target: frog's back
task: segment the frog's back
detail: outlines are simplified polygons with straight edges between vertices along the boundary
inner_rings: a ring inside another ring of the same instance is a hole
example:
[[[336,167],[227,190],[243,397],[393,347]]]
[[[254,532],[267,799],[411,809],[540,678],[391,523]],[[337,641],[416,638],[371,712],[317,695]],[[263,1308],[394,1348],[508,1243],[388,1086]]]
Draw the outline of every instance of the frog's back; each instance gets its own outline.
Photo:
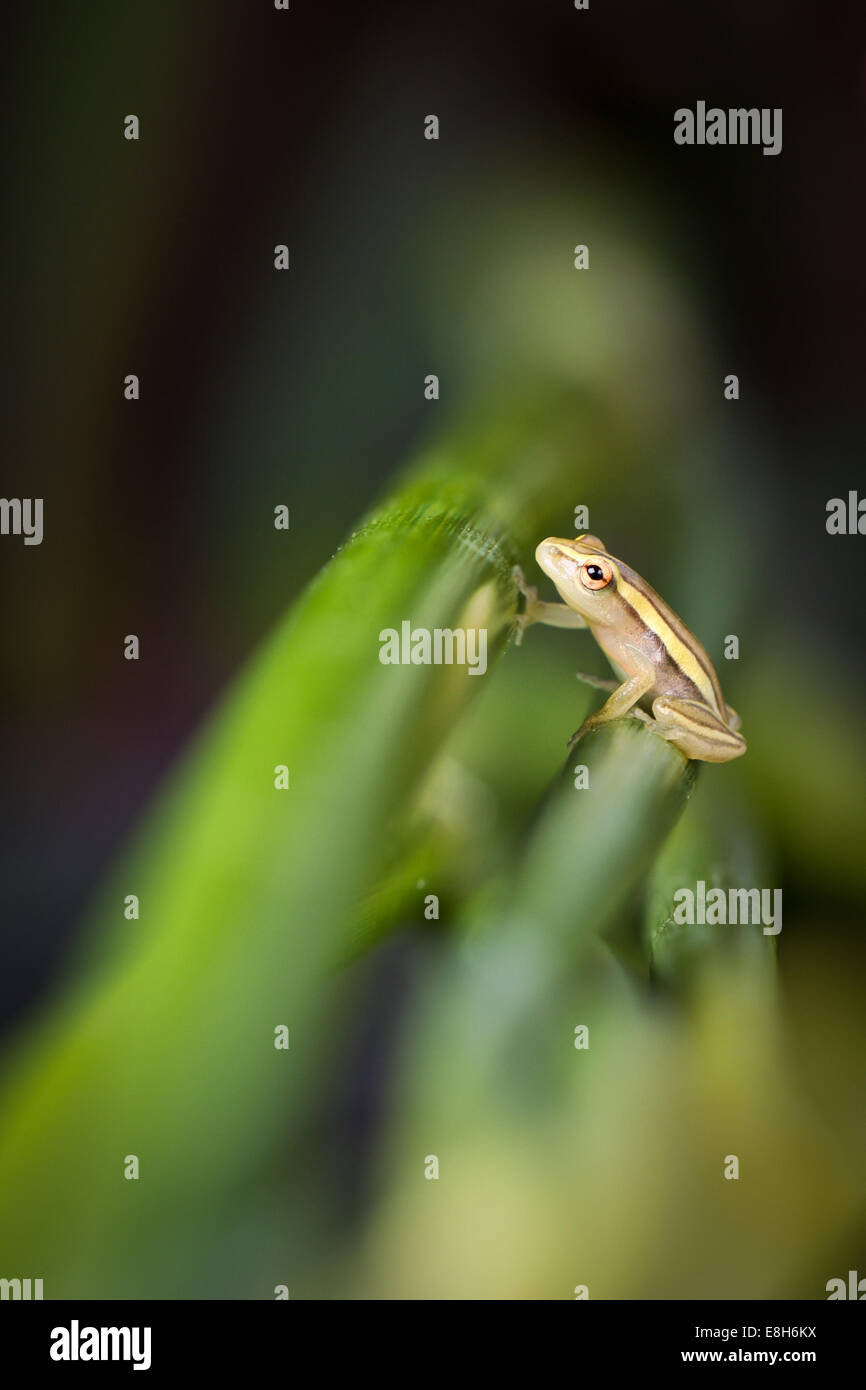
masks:
[[[616,642],[607,643],[602,632],[594,634],[617,669],[622,658],[622,651],[617,656],[614,649],[625,641],[637,646],[656,666],[658,674],[657,682],[647,699],[659,694],[676,695],[705,703],[727,722],[727,710],[716,671],[705,649],[682,620],[647,582],[620,559],[616,559],[618,595],[635,616],[631,623],[626,613],[625,629]]]

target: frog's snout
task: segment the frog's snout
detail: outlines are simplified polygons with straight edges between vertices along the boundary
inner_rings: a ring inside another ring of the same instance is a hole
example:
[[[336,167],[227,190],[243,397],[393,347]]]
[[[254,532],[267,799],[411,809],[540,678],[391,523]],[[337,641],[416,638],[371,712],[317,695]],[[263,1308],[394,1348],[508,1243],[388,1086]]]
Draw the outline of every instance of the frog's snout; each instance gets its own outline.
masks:
[[[545,539],[538,544],[535,553],[536,561],[543,569],[545,561],[552,557],[558,549],[552,539]]]
[[[549,577],[554,578],[554,568],[568,558],[556,538],[547,538],[538,545],[535,552],[535,560],[539,567]]]

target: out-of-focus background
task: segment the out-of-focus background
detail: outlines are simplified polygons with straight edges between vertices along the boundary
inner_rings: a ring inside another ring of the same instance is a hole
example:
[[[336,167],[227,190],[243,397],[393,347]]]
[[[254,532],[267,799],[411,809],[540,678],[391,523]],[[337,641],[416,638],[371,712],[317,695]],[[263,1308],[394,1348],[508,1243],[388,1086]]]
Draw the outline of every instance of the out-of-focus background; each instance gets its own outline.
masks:
[[[805,1121],[792,1098],[766,1150],[770,1169],[823,1125],[864,1142],[853,1108],[864,1058],[863,1018],[863,537],[826,534],[826,501],[863,485],[865,16],[862,7],[728,0],[595,3],[584,13],[565,2],[415,5],[164,3],[135,7],[89,2],[57,12],[20,5],[8,11],[2,60],[8,114],[0,132],[6,325],[3,496],[45,497],[45,541],[37,548],[3,536],[3,962],[0,1021],[6,1042],[62,987],[87,904],[178,756],[281,615],[405,462],[457,426],[495,417],[542,387],[586,397],[617,427],[590,469],[575,454],[573,492],[561,494],[558,532],[567,534],[575,505],[589,505],[591,528],[649,579],[702,637],[744,722],[751,750],[737,768],[704,770],[736,789],[786,906],[778,969],[804,1055],[783,1061],[832,1112]],[[519,656],[511,652],[462,736],[480,806],[540,797],[572,726],[577,638],[534,632]],[[865,1220],[854,1182],[821,1153],[796,1192],[835,1194],[809,1212],[794,1280],[772,1262],[744,1293],[818,1296],[836,1270],[819,1234],[831,1227],[842,1273],[863,1257]],[[425,1279],[399,1233],[421,1217],[384,1183],[361,1254],[340,1249],[315,1290],[447,1295],[448,1277]],[[556,1248],[557,1192],[570,1186],[568,1161],[550,1136],[546,1177],[531,1146],[511,1159],[510,1190],[526,1178],[520,1297],[579,1281]],[[673,111],[696,104],[783,108],[783,152],[674,145]],[[665,1272],[635,1195],[631,1260],[604,1266],[613,1296],[691,1291],[688,1261]],[[416,963],[412,925],[366,986],[387,1017]],[[386,1041],[373,1039],[341,1102],[377,1153],[369,1096]],[[614,1211],[641,1187],[627,1163],[607,1194],[584,1147],[580,1162],[594,1212]],[[646,1033],[638,1005],[628,1005],[617,1044],[632,1026],[660,1070],[685,1065],[673,1031]],[[510,1296],[493,1251],[468,1275],[461,1294]],[[625,1153],[622,1103],[589,1127],[599,1148]],[[513,785],[483,743],[492,722],[518,743]],[[493,1209],[498,1130],[472,1153]],[[737,1296],[737,1260],[733,1264],[697,1290]],[[688,1132],[694,1120],[684,1081],[668,1120]],[[467,1223],[472,1185],[451,1199],[450,1230]],[[142,660],[122,660],[124,634],[140,635]],[[273,246],[288,243],[291,271],[274,272]],[[288,535],[271,524],[277,503],[292,509]],[[124,401],[123,378],[140,376],[141,401]],[[573,270],[574,244],[589,245],[590,270]],[[140,141],[122,139],[127,113],[141,119]],[[722,658],[726,634],[740,635],[739,661]],[[722,399],[726,374],[738,374],[740,400]],[[440,117],[439,141],[422,138],[427,114]],[[424,399],[424,376],[438,374],[440,400]],[[608,1058],[598,1090],[624,1076]],[[369,1193],[351,1187],[352,1224]]]

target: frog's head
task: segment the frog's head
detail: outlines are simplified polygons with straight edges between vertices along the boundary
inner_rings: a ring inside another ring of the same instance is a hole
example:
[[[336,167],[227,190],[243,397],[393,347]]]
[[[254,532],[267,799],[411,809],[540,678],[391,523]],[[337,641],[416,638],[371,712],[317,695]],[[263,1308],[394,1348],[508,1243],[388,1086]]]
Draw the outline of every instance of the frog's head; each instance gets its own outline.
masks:
[[[538,545],[535,556],[537,564],[553,582],[565,603],[592,624],[606,625],[617,620],[621,605],[617,593],[618,566],[615,560],[608,554],[602,541],[594,535],[584,534],[571,540],[553,537],[547,538]]]

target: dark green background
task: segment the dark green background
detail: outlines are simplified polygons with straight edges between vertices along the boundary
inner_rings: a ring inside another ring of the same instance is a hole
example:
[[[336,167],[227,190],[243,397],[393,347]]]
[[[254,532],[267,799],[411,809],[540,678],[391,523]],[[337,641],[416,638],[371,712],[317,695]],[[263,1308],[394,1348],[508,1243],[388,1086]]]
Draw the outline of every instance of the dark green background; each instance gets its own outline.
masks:
[[[863,480],[864,15],[859,7],[796,3],[594,3],[586,14],[562,3],[293,5],[288,15],[258,4],[13,6],[5,20],[2,269],[6,291],[3,495],[45,497],[45,542],[37,549],[3,537],[3,955],[0,1014],[9,1039],[64,979],[86,904],[168,770],[257,645],[408,458],[455,429],[479,431],[541,389],[584,397],[615,427],[591,469],[576,450],[573,486],[552,521],[567,534],[574,504],[589,504],[592,529],[650,580],[702,637],[743,720],[750,753],[737,768],[704,770],[736,790],[787,906],[780,963],[819,1014],[843,1019],[842,984],[863,1007],[863,537],[827,537],[825,503]],[[518,791],[500,776],[496,796],[541,795],[582,708],[571,674],[597,660],[577,638],[534,633],[498,674],[509,695],[492,708],[519,744],[545,729]],[[673,110],[701,99],[723,106],[782,106],[785,146],[776,159],[751,148],[686,149],[673,145]],[[825,1056],[810,1054],[817,1081],[847,1068],[855,1091],[863,1044],[843,1027]],[[402,965],[398,951],[376,988],[397,1016]],[[574,243],[589,243],[592,270],[579,276],[570,265]],[[292,271],[273,272],[274,243],[290,244]],[[121,660],[125,633],[140,634],[142,661]],[[122,400],[125,373],[141,375],[142,401]],[[291,533],[272,530],[275,504],[291,506]],[[740,634],[740,662],[722,661],[726,633]],[[739,374],[741,401],[722,400],[725,373]],[[141,117],[140,142],[122,140],[123,116]],[[442,121],[438,144],[421,138],[428,111]],[[440,375],[441,400],[423,400],[426,373]],[[363,1097],[370,1078],[363,1068],[348,1090]]]

